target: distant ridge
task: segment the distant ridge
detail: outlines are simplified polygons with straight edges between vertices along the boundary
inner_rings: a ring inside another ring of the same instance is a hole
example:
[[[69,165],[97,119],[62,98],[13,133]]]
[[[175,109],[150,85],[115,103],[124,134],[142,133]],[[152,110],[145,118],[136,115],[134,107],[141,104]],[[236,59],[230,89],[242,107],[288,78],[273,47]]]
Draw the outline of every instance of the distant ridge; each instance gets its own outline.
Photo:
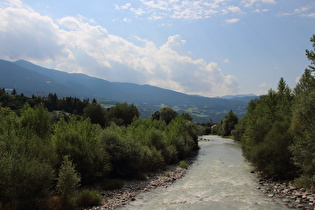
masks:
[[[218,121],[231,109],[240,117],[244,115],[246,111],[246,107],[249,100],[258,96],[234,97],[230,96],[224,97],[211,98],[200,96],[190,95],[148,85],[139,85],[131,83],[110,82],[102,79],[88,76],[84,74],[72,73],[68,73],[56,70],[44,68],[24,60],[19,60],[15,62],[0,60],[0,87],[16,89],[18,93],[22,93],[26,95],[52,93],[56,93],[60,97],[64,97],[68,96],[77,97],[81,99],[90,98],[95,98],[105,105],[107,101],[111,101],[134,103],[138,108],[142,117],[149,117],[154,111],[159,110],[164,106],[168,106],[179,112],[187,112],[191,114],[195,121],[200,122],[208,122],[210,118],[214,121]]]

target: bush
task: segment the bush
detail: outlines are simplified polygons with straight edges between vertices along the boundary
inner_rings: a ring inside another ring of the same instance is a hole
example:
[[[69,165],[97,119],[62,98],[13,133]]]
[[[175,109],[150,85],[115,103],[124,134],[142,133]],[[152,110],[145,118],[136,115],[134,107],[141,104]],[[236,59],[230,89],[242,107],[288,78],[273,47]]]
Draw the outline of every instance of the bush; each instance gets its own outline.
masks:
[[[0,157],[0,164],[1,168],[0,173],[0,203],[6,204],[10,204],[15,203],[18,209],[23,207],[24,208],[35,208],[39,200],[46,197],[49,191],[54,177],[52,167],[48,164],[39,162],[38,160],[29,158],[24,155],[17,157],[7,154],[5,154],[4,157]]]
[[[105,190],[110,190],[121,189],[124,185],[123,180],[119,179],[105,179],[104,181],[103,179],[102,185],[102,189]]]
[[[99,137],[103,145],[104,150],[109,154],[110,158],[110,162],[112,166],[111,177],[128,178],[134,178],[139,170],[141,169],[141,162],[142,160],[141,155],[142,151],[138,143],[137,145],[131,137],[126,137],[119,133],[120,132],[119,128],[115,127],[110,127],[105,129]]]
[[[178,166],[181,168],[187,169],[188,167],[187,163],[183,160],[179,162]]]
[[[77,206],[83,207],[98,206],[102,204],[102,200],[103,200],[101,195],[97,191],[83,190],[78,194],[76,198],[76,202]]]
[[[55,126],[53,139],[55,144],[56,152],[60,160],[66,155],[68,155],[76,166],[76,170],[80,173],[82,180],[84,184],[89,183],[87,184],[93,183],[98,180],[105,177],[110,173],[111,167],[108,153],[104,150],[98,137],[100,131],[99,126],[92,124],[88,119],[84,120],[79,120],[71,116],[70,122],[66,122],[63,120],[59,121]]]
[[[73,196],[75,195],[76,191],[79,186],[80,179],[81,179],[78,173],[76,172],[75,167],[69,159],[68,156],[64,156],[63,164],[62,165],[60,169],[59,174],[57,181],[57,191],[60,193],[63,205],[66,206],[72,206],[73,204]]]
[[[161,151],[159,151],[154,147],[150,148],[146,146],[142,146],[141,148],[142,156],[142,166],[141,170],[144,171],[148,171],[152,172],[157,170],[160,169],[164,168],[164,159],[161,153]]]

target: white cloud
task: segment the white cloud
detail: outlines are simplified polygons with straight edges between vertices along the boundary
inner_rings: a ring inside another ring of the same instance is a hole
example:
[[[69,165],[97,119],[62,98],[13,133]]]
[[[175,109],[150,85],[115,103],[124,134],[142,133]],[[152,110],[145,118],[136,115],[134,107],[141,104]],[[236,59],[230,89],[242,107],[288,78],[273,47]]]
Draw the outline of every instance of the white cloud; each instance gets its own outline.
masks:
[[[315,18],[315,13],[307,13],[307,11],[309,11],[314,8],[314,4],[306,6],[304,6],[297,8],[296,8],[291,12],[286,12],[280,13],[279,17],[280,16],[283,16],[298,15],[302,17],[313,18]]]
[[[227,58],[226,58],[222,61],[225,63],[229,63],[231,61]]]
[[[41,60],[54,60],[60,57],[67,57],[70,55],[65,47],[57,24],[52,21],[49,17],[41,15],[35,12],[22,8],[7,7],[7,8],[0,9],[0,34],[1,32],[0,41],[0,56],[5,59],[14,60],[22,57],[26,59]]]
[[[215,10],[227,1],[225,0],[216,0],[212,1],[198,0],[187,0],[183,1],[177,0],[140,0],[140,6],[136,7],[128,7],[116,5],[115,8],[120,10],[121,9],[129,9],[133,13],[138,16],[147,15],[147,18],[152,20],[161,19],[164,17],[169,17],[175,19],[182,19],[193,20],[205,18],[208,18],[218,13],[221,10]],[[237,7],[231,7],[229,12],[237,12]]]
[[[303,7],[301,8],[297,8],[293,11],[296,13],[302,13],[310,9],[309,7]]]
[[[166,42],[159,47],[151,41],[137,37],[138,41],[142,42],[141,46],[136,45],[118,36],[111,34],[104,28],[88,21],[81,17],[65,17],[55,21],[48,17],[26,9],[9,7],[0,10],[0,47],[0,57],[9,60],[25,59],[35,63],[55,68],[69,72],[78,72],[83,73],[112,81],[125,81],[141,84],[149,84],[161,87],[192,94],[198,94],[208,96],[231,94],[238,90],[238,83],[236,78],[231,75],[225,75],[216,62],[207,62],[201,59],[193,59],[189,52],[185,51],[184,46],[186,42],[178,35],[170,36]],[[175,3],[180,1],[173,0],[169,2]]]
[[[315,18],[315,13],[310,13],[308,14],[303,14],[302,16],[308,17],[311,18]]]
[[[227,10],[232,12],[235,13],[242,13],[241,9],[239,7],[235,6],[229,6],[227,9]]]
[[[235,23],[241,20],[237,18],[232,18],[234,19],[228,19],[227,18],[226,23],[232,23],[230,24]]]
[[[23,6],[23,4],[21,0],[3,0],[3,1],[0,6],[0,7],[4,8],[9,7],[22,8]]]
[[[115,8],[119,10],[123,9],[128,10],[132,13],[138,17],[146,18],[150,20],[159,20],[165,18],[188,20],[194,20],[205,19],[213,17],[219,15],[226,15],[232,13],[240,15],[245,14],[245,10],[252,9],[256,12],[265,12],[269,10],[261,6],[268,5],[274,5],[277,3],[276,0],[248,0],[234,1],[233,5],[231,4],[231,0],[187,0],[183,1],[177,0],[140,0],[137,5],[116,5]]]
[[[132,19],[128,18],[124,18],[123,21],[127,23],[131,23],[132,21]]]
[[[263,3],[268,4],[276,4],[276,0],[242,0],[241,3],[246,7],[251,7],[255,5],[258,5]]]

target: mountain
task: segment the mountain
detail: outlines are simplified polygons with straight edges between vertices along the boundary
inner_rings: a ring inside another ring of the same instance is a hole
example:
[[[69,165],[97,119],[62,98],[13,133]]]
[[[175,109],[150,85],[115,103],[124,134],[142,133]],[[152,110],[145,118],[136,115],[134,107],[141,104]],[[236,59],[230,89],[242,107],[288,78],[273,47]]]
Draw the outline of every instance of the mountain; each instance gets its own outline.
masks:
[[[60,97],[70,96],[77,97],[82,99],[87,98],[95,98],[105,106],[114,102],[112,101],[134,103],[138,108],[142,117],[149,117],[155,111],[160,110],[163,106],[168,106],[180,113],[187,112],[191,114],[195,121],[200,122],[207,122],[211,119],[215,122],[219,122],[228,111],[232,109],[240,118],[246,113],[246,108],[248,101],[254,97],[249,96],[243,97],[235,97],[230,99],[220,98],[211,98],[185,94],[174,91],[147,85],[139,85],[131,83],[110,82],[105,80],[85,75],[85,74],[72,73],[72,74],[56,70],[44,68],[24,60],[20,60],[15,62],[0,60],[0,86],[9,89],[15,88],[17,92],[26,95],[48,95],[48,93],[55,93]]]
[[[236,100],[240,100],[245,102],[249,102],[249,101],[259,97],[259,96],[252,94],[240,94],[236,95],[228,95],[220,97],[216,97],[214,98],[223,99]]]

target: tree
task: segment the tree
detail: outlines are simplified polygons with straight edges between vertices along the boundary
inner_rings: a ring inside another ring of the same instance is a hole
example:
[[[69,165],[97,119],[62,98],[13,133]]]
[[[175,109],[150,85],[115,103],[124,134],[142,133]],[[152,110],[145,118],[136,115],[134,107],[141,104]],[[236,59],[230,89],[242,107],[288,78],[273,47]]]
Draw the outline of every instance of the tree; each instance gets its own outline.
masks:
[[[48,138],[51,134],[51,126],[52,126],[51,122],[52,118],[50,114],[43,104],[41,103],[32,108],[27,104],[26,104],[22,110],[21,119],[21,123],[24,128],[34,133],[39,137],[43,139]]]
[[[309,67],[311,71],[315,71],[315,52],[312,50],[306,50],[306,55],[308,59],[311,63],[311,65],[309,65]],[[312,46],[314,49],[315,51],[315,33],[310,39],[311,42],[313,42]]]
[[[61,196],[62,203],[64,207],[70,207],[74,206],[74,202],[73,197],[75,194],[79,185],[81,179],[80,176],[75,169],[75,166],[69,158],[68,156],[64,156],[62,164],[60,168],[59,173],[57,180],[57,184],[56,187]]]
[[[160,120],[164,120],[166,123],[167,124],[168,124],[179,115],[178,114],[176,111],[169,107],[165,107],[161,109],[160,112]]]
[[[235,127],[238,122],[238,118],[231,109],[226,116],[224,118],[221,124],[221,129],[219,134],[222,136],[230,136],[231,134],[231,132]]]
[[[22,127],[20,121],[13,111],[8,108],[4,108],[0,107],[0,179],[0,203],[4,204],[11,203],[17,206],[17,209],[36,209],[36,204],[39,199],[45,198],[52,185],[54,177],[53,164],[53,160],[54,152],[48,139],[43,140],[34,133]]]
[[[64,155],[68,155],[76,166],[77,171],[80,173],[83,183],[92,183],[98,180],[107,176],[110,171],[110,166],[108,154],[104,150],[98,137],[100,131],[100,127],[95,125],[91,123],[89,119],[82,120],[74,117],[70,117],[69,123],[62,119],[55,125],[54,130],[53,140],[55,145],[56,152],[60,161]]]
[[[315,170],[315,140],[314,142],[315,134],[314,126],[315,124],[315,111],[314,107],[315,101],[315,89],[310,89],[312,90],[307,91],[302,95],[298,97],[295,104],[291,128],[294,136],[294,142],[291,148],[293,154],[293,158],[295,165],[301,169],[301,173],[299,179],[297,179],[297,183],[302,186],[310,188],[314,190],[315,188],[315,176],[314,178]]]
[[[183,113],[179,115],[183,116],[184,119],[190,121],[191,121],[194,119],[191,117],[192,116],[187,113]]]
[[[134,119],[134,118],[138,118],[140,115],[140,114],[137,108],[134,104],[129,105],[127,102],[123,102],[125,103],[115,103],[117,104],[109,109],[108,114],[110,120],[115,122],[118,125],[130,125]]]
[[[13,89],[11,93],[11,95],[16,95],[17,94],[16,89]]]
[[[294,95],[297,96],[301,95],[305,92],[311,89],[314,89],[315,87],[315,79],[313,75],[311,75],[311,71],[309,69],[305,69],[305,70],[299,81],[299,82],[294,89]]]
[[[84,107],[84,116],[90,119],[93,124],[98,124],[102,126],[103,127],[105,127],[107,124],[106,116],[106,112],[103,107],[99,104],[95,102],[96,103],[91,102],[85,109]]]

